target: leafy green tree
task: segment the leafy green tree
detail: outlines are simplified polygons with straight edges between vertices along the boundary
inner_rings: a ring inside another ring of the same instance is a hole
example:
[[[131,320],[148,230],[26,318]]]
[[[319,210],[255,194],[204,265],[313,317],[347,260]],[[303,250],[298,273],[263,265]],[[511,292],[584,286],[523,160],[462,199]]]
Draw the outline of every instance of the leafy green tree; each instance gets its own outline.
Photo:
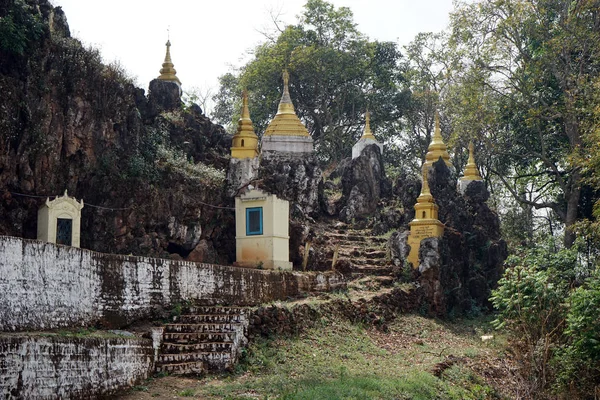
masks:
[[[315,142],[318,154],[325,160],[337,160],[350,155],[352,146],[361,135],[364,124],[364,113],[368,107],[372,114],[372,123],[378,137],[384,140],[394,136],[397,120],[402,113],[407,94],[403,89],[403,77],[399,62],[400,54],[395,43],[370,41],[356,29],[350,9],[343,7],[337,8],[322,0],[309,0],[304,7],[304,12],[296,25],[287,26],[276,38],[257,47],[252,60],[241,68],[239,75],[229,74],[221,77],[221,87],[215,99],[216,104],[214,117],[221,123],[226,124],[236,120],[236,94],[244,87],[250,91],[250,110],[257,133],[261,134],[274,115],[281,95],[282,69],[287,68],[291,74],[290,91],[297,113],[306,125]]]
[[[23,55],[30,44],[40,38],[44,30],[44,24],[35,9],[27,4],[22,0],[15,0],[0,4],[0,49],[18,55]]]
[[[449,42],[462,61],[454,66],[457,95],[457,108],[464,103],[462,115],[467,115],[465,108],[482,121],[475,132],[493,157],[482,157],[491,161],[488,165],[490,171],[499,178],[518,201],[536,208],[551,208],[570,229],[577,219],[581,195],[581,168],[571,158],[578,152],[591,153],[582,139],[584,122],[589,118],[592,101],[590,94],[593,81],[600,71],[600,9],[596,0],[582,0],[571,2],[560,0],[481,0],[476,2],[460,3],[452,16],[452,35]],[[518,188],[524,178],[530,183],[534,193],[547,193],[532,200],[520,194]],[[573,245],[576,234],[568,228],[565,234],[565,245]]]

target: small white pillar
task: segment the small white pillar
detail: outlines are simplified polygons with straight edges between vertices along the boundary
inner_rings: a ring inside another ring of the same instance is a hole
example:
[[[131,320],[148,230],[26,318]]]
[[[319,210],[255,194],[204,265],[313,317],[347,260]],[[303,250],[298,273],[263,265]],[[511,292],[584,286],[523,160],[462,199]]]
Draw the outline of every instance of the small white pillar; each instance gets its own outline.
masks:
[[[74,198],[68,196],[66,189],[64,195],[53,200],[47,199],[38,212],[37,238],[47,242],[66,245],[74,247],[80,247],[80,238],[81,210],[84,206],[83,201],[79,202]]]
[[[255,189],[235,198],[236,220],[236,265],[244,267],[291,270],[293,265],[289,260],[289,202],[278,198],[274,195]]]

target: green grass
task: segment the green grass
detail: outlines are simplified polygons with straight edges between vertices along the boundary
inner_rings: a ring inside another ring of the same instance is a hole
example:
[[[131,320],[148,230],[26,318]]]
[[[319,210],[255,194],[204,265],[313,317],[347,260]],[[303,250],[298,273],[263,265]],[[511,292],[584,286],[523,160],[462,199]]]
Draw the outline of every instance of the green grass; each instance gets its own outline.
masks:
[[[195,390],[191,389],[184,389],[178,393],[178,396],[183,397],[194,397],[195,395]]]
[[[456,373],[438,379],[430,372],[435,364],[442,361],[447,354],[463,357],[474,357],[481,351],[476,347],[481,345],[474,336],[453,332],[439,322],[416,316],[403,316],[390,325],[390,334],[379,333],[342,321],[329,321],[330,325],[310,330],[294,338],[260,339],[251,344],[238,368],[236,374],[206,382],[195,389],[196,396],[212,398],[246,399],[251,397],[269,399],[441,399],[485,399],[495,391],[473,375]]]

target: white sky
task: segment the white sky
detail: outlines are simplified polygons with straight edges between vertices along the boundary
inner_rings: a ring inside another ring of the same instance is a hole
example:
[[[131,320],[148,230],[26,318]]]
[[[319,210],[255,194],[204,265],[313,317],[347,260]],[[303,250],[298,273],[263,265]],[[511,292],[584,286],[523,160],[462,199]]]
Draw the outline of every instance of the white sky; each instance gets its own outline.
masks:
[[[248,51],[265,40],[259,32],[273,28],[269,11],[280,11],[280,19],[287,23],[295,23],[306,0],[87,0],[49,0],[56,6],[61,6],[66,14],[72,36],[101,50],[105,63],[118,60],[137,81],[141,87],[147,88],[149,81],[157,77],[164,58],[167,30],[170,26],[171,52],[173,61],[184,90],[197,87],[203,91],[211,88],[214,94],[218,88],[218,77],[229,71],[231,65],[240,66],[248,57]],[[383,41],[394,41],[406,46],[418,32],[437,32],[446,27],[449,21],[449,13],[452,9],[452,0],[328,0],[337,7],[346,6],[352,10],[359,30],[370,38]]]

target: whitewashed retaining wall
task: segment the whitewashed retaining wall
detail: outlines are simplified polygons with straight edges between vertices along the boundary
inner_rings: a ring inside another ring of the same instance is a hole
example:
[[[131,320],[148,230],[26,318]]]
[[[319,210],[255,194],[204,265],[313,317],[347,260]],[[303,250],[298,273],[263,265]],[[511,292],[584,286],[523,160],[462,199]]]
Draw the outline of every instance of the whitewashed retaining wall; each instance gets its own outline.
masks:
[[[151,340],[130,338],[80,338],[28,336],[0,335],[0,399],[33,399],[37,400],[56,399],[94,399],[107,396],[125,387],[135,385],[148,377],[153,368],[153,352]]]
[[[138,319],[160,317],[176,303],[185,300],[194,300],[209,304],[252,305],[294,297],[306,292],[329,289],[344,286],[343,280],[336,274],[306,274],[250,269],[158,259],[97,253],[87,250],[12,237],[0,237],[0,331],[38,330],[80,326],[100,325],[113,328],[125,326]]]

